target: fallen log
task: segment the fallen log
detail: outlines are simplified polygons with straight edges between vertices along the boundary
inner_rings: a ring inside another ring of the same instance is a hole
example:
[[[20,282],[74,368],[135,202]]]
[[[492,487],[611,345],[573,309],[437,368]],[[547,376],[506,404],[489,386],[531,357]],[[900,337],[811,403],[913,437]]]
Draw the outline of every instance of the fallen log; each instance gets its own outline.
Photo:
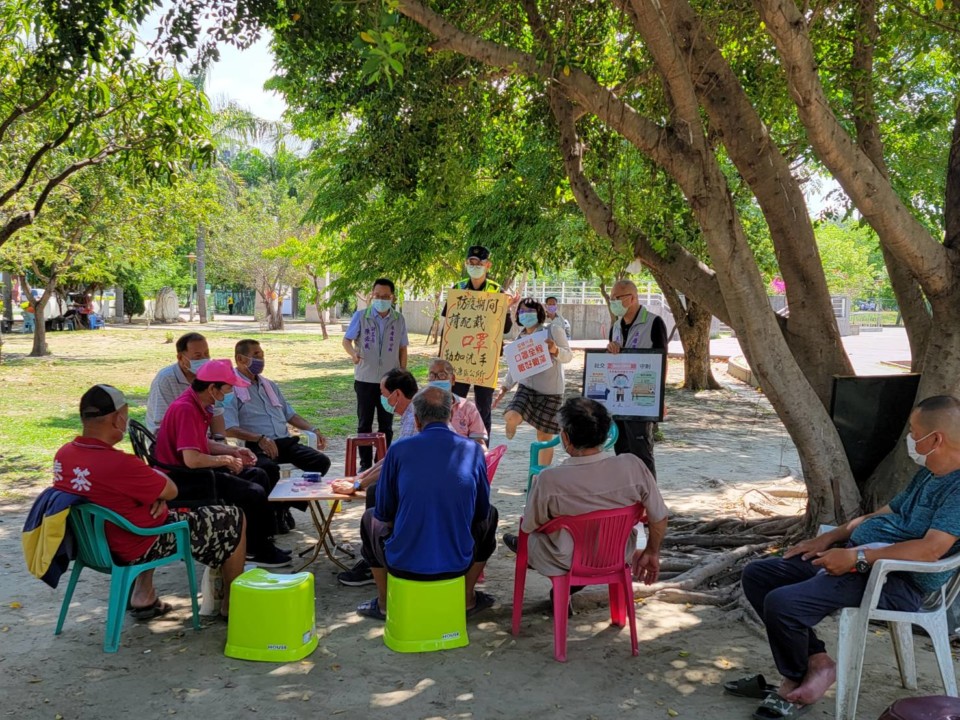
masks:
[[[709,548],[710,547],[738,547],[749,544],[769,542],[770,538],[763,535],[755,534],[720,535],[707,535],[703,534],[689,535],[672,535],[668,534],[662,542],[669,545],[684,545]]]

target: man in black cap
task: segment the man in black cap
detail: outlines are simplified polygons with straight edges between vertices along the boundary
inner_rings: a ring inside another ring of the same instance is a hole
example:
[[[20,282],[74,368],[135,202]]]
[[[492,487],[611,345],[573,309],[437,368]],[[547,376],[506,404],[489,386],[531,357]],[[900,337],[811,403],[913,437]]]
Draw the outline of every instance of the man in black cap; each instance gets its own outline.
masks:
[[[454,285],[453,289],[497,293],[504,292],[499,284],[487,278],[487,274],[492,264],[490,260],[490,251],[482,245],[473,245],[468,249],[465,268],[469,277],[462,279]],[[486,430],[488,439],[491,435],[491,408],[495,388],[473,385],[475,402]],[[452,393],[465,399],[471,386],[467,383],[457,382],[452,386]],[[511,330],[513,324],[509,310],[505,315],[504,336]],[[519,300],[519,295],[511,296],[511,307]],[[447,306],[445,303],[441,316],[446,317]]]
[[[186,519],[190,530],[191,555],[202,564],[223,569],[225,594],[220,613],[227,615],[230,582],[243,571],[246,544],[244,516],[239,508],[230,506],[206,506],[187,511],[169,511],[167,503],[177,496],[178,488],[164,473],[148,466],[140,459],[115,447],[124,437],[128,419],[128,407],[123,393],[113,386],[102,384],[91,387],[82,397],[80,403],[82,434],[58,450],[53,465],[54,488],[84,497],[89,501],[118,513],[137,527],[150,528]],[[174,536],[169,534],[143,536],[134,534],[108,523],[105,528],[107,542],[113,555],[124,564],[140,564],[171,555],[176,551]],[[169,613],[173,606],[159,600],[153,585],[153,570],[137,576],[130,600],[130,611],[137,619],[149,619]]]

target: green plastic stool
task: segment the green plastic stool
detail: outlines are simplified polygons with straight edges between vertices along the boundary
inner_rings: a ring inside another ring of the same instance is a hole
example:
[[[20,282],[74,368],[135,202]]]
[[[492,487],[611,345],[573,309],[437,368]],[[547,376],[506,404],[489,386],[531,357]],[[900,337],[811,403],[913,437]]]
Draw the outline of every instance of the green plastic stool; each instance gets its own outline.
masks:
[[[387,616],[383,638],[385,645],[393,651],[402,653],[429,652],[463,647],[469,644],[466,623],[465,577],[434,581],[412,581],[388,575],[387,594]]]
[[[230,609],[225,656],[239,659],[272,662],[289,662],[299,660],[309,655],[316,648],[314,575],[306,572],[286,575],[273,574],[259,567],[243,573],[232,582],[230,592]]]

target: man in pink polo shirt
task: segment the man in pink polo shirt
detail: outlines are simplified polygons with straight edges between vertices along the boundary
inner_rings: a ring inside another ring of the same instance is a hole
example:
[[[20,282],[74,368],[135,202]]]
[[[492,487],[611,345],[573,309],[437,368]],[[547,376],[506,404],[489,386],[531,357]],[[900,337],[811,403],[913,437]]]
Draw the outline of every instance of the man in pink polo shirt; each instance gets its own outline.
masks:
[[[457,434],[474,440],[486,450],[488,437],[478,409],[475,403],[465,398],[454,395],[454,402],[450,424],[453,429]],[[452,392],[451,388],[456,381],[455,373],[453,365],[445,359],[439,357],[432,360],[428,370],[428,384]]]
[[[256,466],[256,456],[247,448],[237,448],[209,439],[207,433],[215,405],[222,405],[234,386],[247,387],[250,383],[236,374],[229,360],[210,360],[199,368],[191,385],[167,409],[158,431],[154,453],[158,462],[173,468],[192,469],[213,468],[218,496],[227,503],[236,505],[243,510],[247,521],[247,546],[248,558],[262,567],[281,567],[290,563],[290,554],[275,546],[271,539],[274,529],[274,514],[267,500],[270,488],[268,475]],[[173,469],[169,472],[174,481],[187,480],[188,475]]]

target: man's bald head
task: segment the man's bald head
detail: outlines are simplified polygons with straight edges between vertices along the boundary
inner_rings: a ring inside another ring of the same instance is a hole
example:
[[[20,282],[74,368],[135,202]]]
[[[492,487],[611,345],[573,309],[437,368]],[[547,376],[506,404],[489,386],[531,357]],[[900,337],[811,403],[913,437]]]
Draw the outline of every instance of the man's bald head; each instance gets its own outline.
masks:
[[[434,386],[428,386],[417,393],[413,398],[414,414],[417,425],[421,429],[432,423],[438,422],[449,423],[451,419],[453,398],[450,392]]]
[[[915,435],[920,436],[935,432],[942,433],[947,443],[954,447],[960,448],[960,400],[952,396],[946,395],[938,395],[926,399],[918,403],[911,416],[911,426],[915,431]]]

